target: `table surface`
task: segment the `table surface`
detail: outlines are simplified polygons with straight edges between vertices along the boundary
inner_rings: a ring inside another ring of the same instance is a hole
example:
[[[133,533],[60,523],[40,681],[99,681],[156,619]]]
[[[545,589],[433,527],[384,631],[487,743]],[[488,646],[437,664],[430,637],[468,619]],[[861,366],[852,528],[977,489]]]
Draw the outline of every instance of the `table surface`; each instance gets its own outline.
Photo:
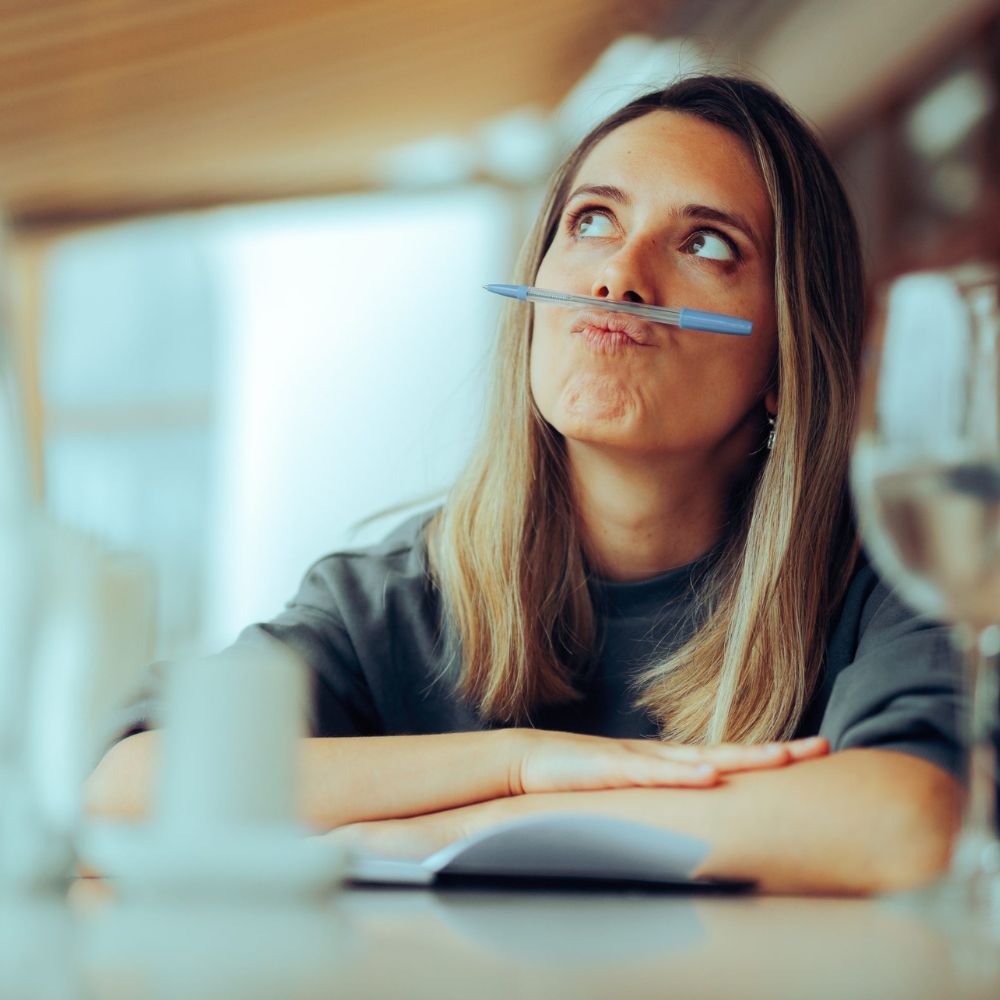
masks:
[[[315,997],[546,998],[734,997],[809,1000],[1000,998],[1000,936],[977,926],[958,928],[898,902],[557,889],[346,889],[308,903],[157,903],[116,898],[108,884],[78,879],[67,895],[0,903],[0,994],[5,997],[185,1000],[310,1000]]]

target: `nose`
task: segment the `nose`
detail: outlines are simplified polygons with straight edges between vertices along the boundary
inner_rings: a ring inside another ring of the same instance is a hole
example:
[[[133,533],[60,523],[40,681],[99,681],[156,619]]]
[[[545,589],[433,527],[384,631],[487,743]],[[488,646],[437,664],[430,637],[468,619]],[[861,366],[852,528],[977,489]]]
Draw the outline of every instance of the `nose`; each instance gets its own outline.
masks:
[[[617,301],[626,301],[648,304],[656,304],[655,287],[648,268],[649,246],[641,241],[635,241],[622,246],[614,253],[605,259],[594,281],[591,294],[596,297]]]

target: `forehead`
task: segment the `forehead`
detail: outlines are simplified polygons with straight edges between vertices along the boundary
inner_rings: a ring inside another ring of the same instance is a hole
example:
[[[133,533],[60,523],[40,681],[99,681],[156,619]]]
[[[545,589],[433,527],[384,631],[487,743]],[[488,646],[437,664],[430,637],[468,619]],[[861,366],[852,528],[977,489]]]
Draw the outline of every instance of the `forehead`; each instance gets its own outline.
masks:
[[[691,114],[665,110],[656,110],[624,124],[600,140],[580,163],[572,186],[610,184],[620,187],[634,199],[651,200],[667,210],[689,204],[698,204],[742,214],[752,222],[759,233],[770,242],[773,226],[771,206],[765,185],[751,153],[741,139],[730,131]]]

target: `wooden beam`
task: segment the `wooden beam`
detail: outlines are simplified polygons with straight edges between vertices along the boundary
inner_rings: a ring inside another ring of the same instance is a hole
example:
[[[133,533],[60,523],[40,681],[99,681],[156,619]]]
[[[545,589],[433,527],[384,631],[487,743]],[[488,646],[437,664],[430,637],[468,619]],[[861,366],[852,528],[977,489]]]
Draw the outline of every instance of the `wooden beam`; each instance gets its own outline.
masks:
[[[45,425],[40,372],[40,350],[44,319],[44,272],[49,246],[49,240],[35,237],[19,237],[15,235],[9,238],[5,247],[8,260],[7,286],[10,293],[10,326],[16,383],[23,416],[32,493],[38,502],[43,502],[45,493],[44,458]]]

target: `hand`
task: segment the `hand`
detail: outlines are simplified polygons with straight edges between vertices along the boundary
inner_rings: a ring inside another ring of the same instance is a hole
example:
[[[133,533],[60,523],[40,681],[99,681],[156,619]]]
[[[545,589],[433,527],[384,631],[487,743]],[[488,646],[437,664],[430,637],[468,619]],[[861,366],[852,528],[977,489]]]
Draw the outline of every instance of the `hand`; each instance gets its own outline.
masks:
[[[717,785],[722,774],[773,768],[826,755],[830,751],[827,740],[817,737],[776,744],[752,746],[735,745],[689,746],[653,740],[623,740],[542,730],[505,730],[515,741],[511,761],[510,796],[411,817],[350,823],[323,835],[348,848],[381,856],[412,859],[425,857],[449,843],[468,836],[488,826],[540,811],[586,811],[649,821],[649,800],[609,799],[587,793],[641,786],[699,788]],[[578,792],[568,795],[544,793]]]
[[[532,815],[540,811],[588,811],[588,805],[575,796],[497,798],[437,812],[402,818],[356,822],[344,825],[320,835],[325,839],[334,842],[350,853],[373,854],[380,857],[413,860],[421,859],[455,841],[463,839],[484,829],[519,817]]]
[[[480,825],[462,815],[473,806],[458,809],[406,818],[357,822],[342,826],[320,835],[325,840],[336,844],[352,855],[358,854],[405,860],[421,860],[452,842],[463,838],[475,831]],[[484,813],[481,825],[488,825]]]
[[[594,790],[635,786],[650,787],[708,787],[718,784],[721,775],[734,772],[767,769],[825,755],[829,750],[827,739],[820,737],[761,745],[720,744],[708,746],[685,745],[650,739],[616,739],[542,730],[519,729],[511,731],[520,749],[512,755],[508,782],[510,794]]]

